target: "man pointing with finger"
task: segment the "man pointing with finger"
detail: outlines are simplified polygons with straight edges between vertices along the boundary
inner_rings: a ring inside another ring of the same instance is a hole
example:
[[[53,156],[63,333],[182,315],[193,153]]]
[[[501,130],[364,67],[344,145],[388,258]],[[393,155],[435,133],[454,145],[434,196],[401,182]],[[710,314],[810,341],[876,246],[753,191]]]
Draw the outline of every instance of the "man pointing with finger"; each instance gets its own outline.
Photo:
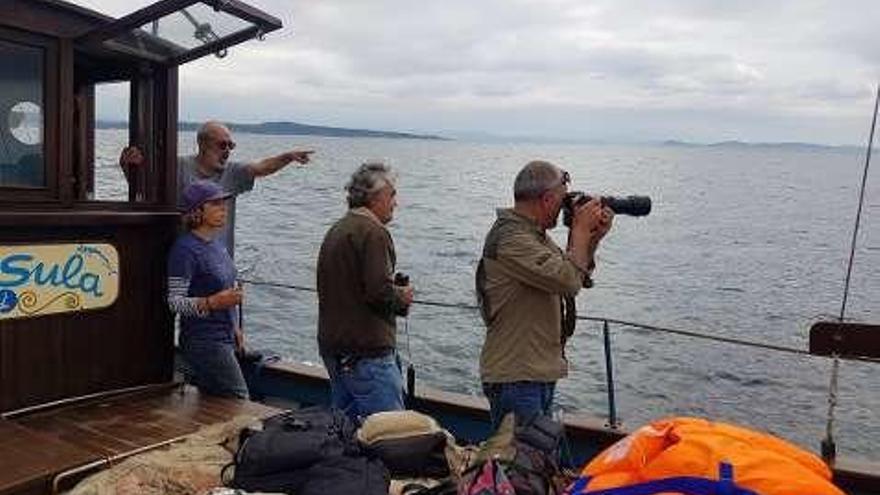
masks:
[[[210,180],[221,186],[224,191],[232,195],[228,205],[228,220],[224,230],[218,238],[227,248],[232,257],[234,250],[235,196],[253,189],[255,179],[276,173],[291,163],[308,164],[312,150],[292,150],[250,163],[228,161],[231,153],[236,146],[229,129],[218,121],[207,121],[197,131],[198,154],[179,157],[177,181],[178,203],[181,199],[181,192],[193,182],[201,180]],[[126,177],[131,177],[133,170],[144,164],[144,156],[137,147],[124,148],[119,160]]]

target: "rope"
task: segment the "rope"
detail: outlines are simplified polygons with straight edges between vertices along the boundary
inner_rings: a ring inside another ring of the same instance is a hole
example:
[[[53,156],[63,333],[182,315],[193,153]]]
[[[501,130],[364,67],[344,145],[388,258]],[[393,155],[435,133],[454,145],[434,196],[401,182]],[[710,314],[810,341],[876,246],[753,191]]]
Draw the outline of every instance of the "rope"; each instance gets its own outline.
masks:
[[[866,157],[861,183],[859,199],[851,243],[843,296],[839,317],[839,321],[844,321],[850,285],[856,247],[866,188],[867,180],[871,158],[874,135],[880,103],[880,84],[878,84],[871,126],[868,139]]]
[[[599,323],[612,323],[625,329],[630,328],[639,331],[649,331],[682,336],[691,338],[736,345],[804,356],[812,355],[806,350],[797,348],[746,340],[719,336],[698,332],[644,324],[613,318],[577,315],[577,320]],[[414,305],[474,311],[478,311],[479,307],[475,305],[459,303],[450,303],[428,300],[414,299]],[[317,289],[310,287],[292,284],[241,279],[242,283],[258,286],[263,286],[287,289],[299,291],[317,293]],[[880,359],[848,356],[840,359],[873,363],[880,363]]]

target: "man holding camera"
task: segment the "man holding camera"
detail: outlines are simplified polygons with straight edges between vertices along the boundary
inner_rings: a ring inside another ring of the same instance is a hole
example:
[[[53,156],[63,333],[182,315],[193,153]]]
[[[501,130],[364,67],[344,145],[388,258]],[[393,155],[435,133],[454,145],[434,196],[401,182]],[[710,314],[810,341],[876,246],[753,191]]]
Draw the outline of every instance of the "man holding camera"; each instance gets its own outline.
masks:
[[[531,161],[519,172],[514,183],[514,208],[497,210],[497,219],[487,235],[476,275],[477,295],[487,332],[480,360],[480,370],[483,389],[489,401],[493,427],[497,428],[505,414],[512,412],[521,417],[530,417],[536,414],[550,415],[556,381],[567,375],[567,362],[563,353],[564,341],[562,305],[565,297],[574,297],[582,287],[592,286],[590,277],[595,265],[594,254],[601,240],[611,228],[614,213],[602,204],[599,197],[573,207],[567,250],[561,250],[545,232],[555,227],[568,189],[569,174],[549,162]]]
[[[362,419],[375,412],[404,409],[403,380],[396,348],[396,316],[405,315],[413,299],[413,288],[403,276],[398,284],[393,281],[396,258],[392,239],[385,225],[391,221],[396,205],[396,178],[390,168],[382,163],[364,163],[352,176],[347,186],[349,211],[328,230],[320,249],[317,267],[317,284],[319,304],[318,338],[319,350],[330,377],[332,405],[346,412],[353,419]]]

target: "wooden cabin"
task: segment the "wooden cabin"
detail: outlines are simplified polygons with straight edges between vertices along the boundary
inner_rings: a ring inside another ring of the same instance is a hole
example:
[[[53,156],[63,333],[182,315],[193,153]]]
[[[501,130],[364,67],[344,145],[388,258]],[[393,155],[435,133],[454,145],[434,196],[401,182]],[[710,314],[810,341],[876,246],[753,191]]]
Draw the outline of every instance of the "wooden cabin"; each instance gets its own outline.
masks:
[[[280,20],[236,0],[163,0],[118,20],[59,0],[8,0],[0,4],[0,494],[50,492],[57,473],[156,444],[243,411],[262,412],[269,408],[245,402],[207,398],[173,385],[174,324],[165,302],[165,255],[177,230],[176,181],[179,65],[206,55],[224,55],[229,47],[280,28]],[[143,150],[148,165],[130,175],[127,201],[102,201],[95,198],[95,86],[107,82],[129,83],[129,142]]]

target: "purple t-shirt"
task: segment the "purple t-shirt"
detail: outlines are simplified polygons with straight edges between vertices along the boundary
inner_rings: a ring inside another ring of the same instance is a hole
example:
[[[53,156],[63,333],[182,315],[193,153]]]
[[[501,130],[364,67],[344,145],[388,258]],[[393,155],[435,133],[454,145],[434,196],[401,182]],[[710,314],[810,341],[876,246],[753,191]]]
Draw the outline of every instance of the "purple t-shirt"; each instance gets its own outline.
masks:
[[[234,287],[236,275],[235,266],[226,248],[218,238],[208,241],[188,232],[178,238],[170,251],[168,263],[169,290],[173,293],[177,287],[180,291],[186,290],[185,297],[190,298],[206,297],[220,291]],[[194,314],[194,311],[180,311],[180,338],[182,342],[189,339],[230,343],[234,343],[235,307],[211,311],[204,315]]]

